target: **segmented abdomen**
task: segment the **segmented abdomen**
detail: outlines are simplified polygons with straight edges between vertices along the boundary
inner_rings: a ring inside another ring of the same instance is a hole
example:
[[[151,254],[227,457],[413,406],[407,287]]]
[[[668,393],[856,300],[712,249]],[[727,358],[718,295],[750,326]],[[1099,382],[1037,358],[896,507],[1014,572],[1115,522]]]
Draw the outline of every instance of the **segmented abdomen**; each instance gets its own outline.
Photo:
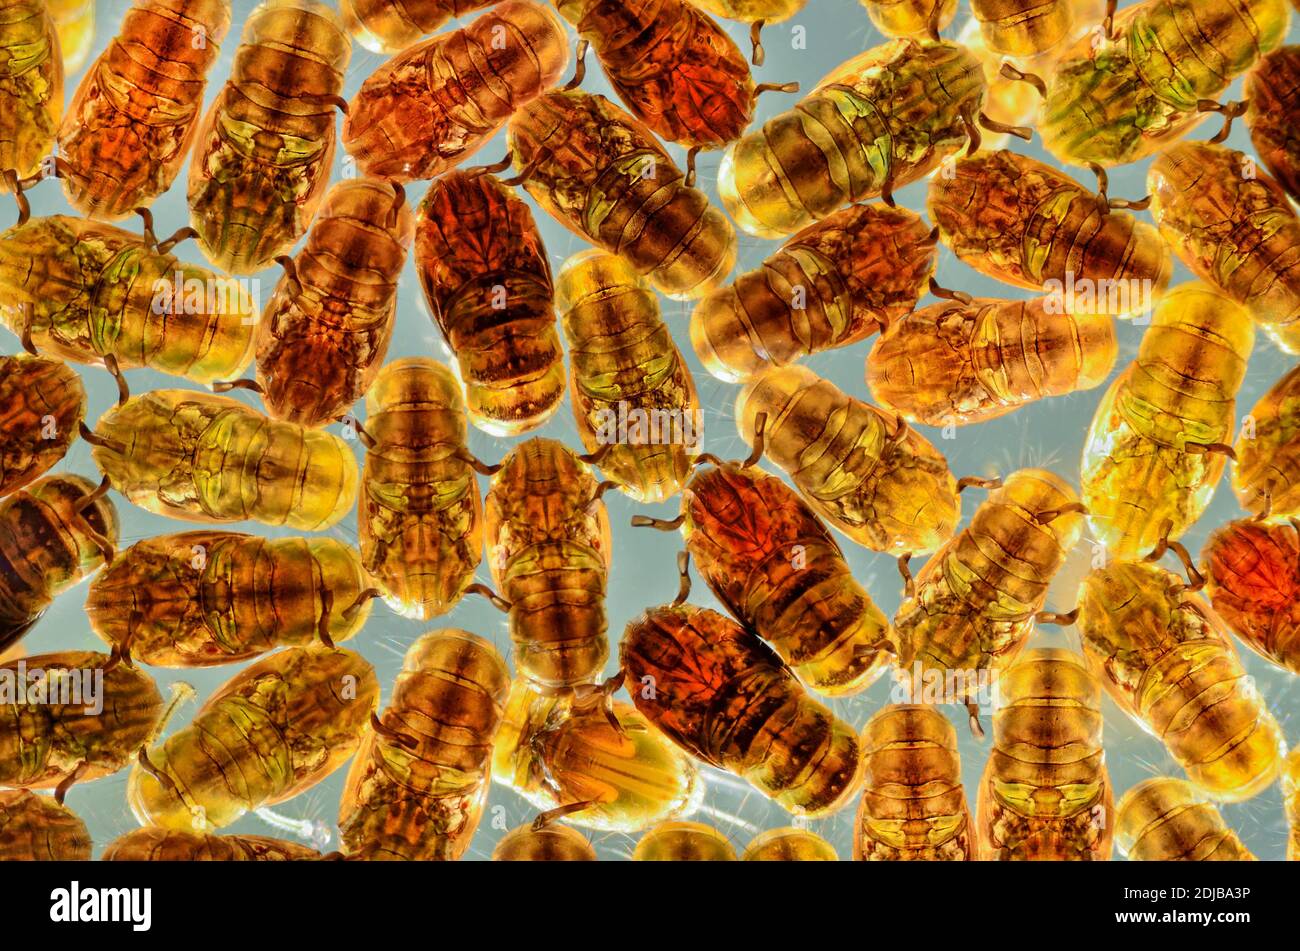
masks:
[[[1101,686],[1072,650],[1045,648],[1029,651],[999,679],[999,705],[994,715],[993,747],[981,781],[978,800],[980,857],[985,860],[1105,861],[1110,858],[1114,812],[1111,788],[1102,747]]]
[[[1285,0],[1150,0],[1127,8],[1115,17],[1111,38],[1094,30],[1080,38],[1061,56],[1052,72],[1037,126],[1047,150],[1070,164],[1122,165],[1141,159],[1183,137],[1207,115],[1198,111],[1199,100],[1216,98],[1259,57],[1277,46],[1285,35],[1288,16]]]
[[[361,45],[372,52],[390,54],[399,52],[440,27],[453,17],[460,18],[467,14],[494,4],[498,0],[340,0],[340,8],[346,28]]]
[[[509,671],[491,643],[459,629],[434,631],[421,637],[408,650],[378,731],[369,728],[347,777],[339,814],[340,836],[344,852],[353,859],[456,860],[468,848],[488,793],[493,739],[501,720],[509,685]]]
[[[474,153],[516,111],[556,83],[568,63],[567,39],[560,19],[547,8],[525,0],[506,0],[461,30],[436,36],[399,54],[370,76],[349,105],[343,136],[344,145],[364,172],[395,181],[434,178]]]
[[[980,22],[984,39],[991,50],[1003,55],[1024,58],[1036,56],[1053,49],[1068,38],[1074,26],[1074,0],[972,0],[972,14]]]
[[[929,706],[893,703],[872,716],[862,735],[864,786],[855,824],[854,859],[860,861],[969,861],[975,859],[976,837],[960,778],[960,762],[955,731],[942,714]]]
[[[1099,403],[1088,433],[1081,466],[1082,495],[1094,537],[1106,545],[1111,557],[1135,558],[1149,553],[1167,532],[1170,539],[1178,539],[1207,507],[1226,462],[1222,447],[1231,439],[1236,393],[1242,381],[1255,335],[1247,312],[1210,287],[1194,283],[1177,288],[1161,301],[1141,342],[1135,361],[1116,378]]]
[[[1145,780],[1127,791],[1120,801],[1116,826],[1116,843],[1121,853],[1131,861],[1254,861],[1255,857],[1223,820],[1216,806],[1185,781],[1172,778],[1156,777]]]

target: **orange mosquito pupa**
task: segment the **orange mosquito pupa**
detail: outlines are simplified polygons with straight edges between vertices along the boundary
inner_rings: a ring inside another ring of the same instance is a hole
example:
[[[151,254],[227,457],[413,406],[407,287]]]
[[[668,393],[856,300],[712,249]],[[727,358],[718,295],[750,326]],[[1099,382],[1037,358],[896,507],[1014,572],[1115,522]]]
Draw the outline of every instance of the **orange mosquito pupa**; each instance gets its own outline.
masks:
[[[326,190],[335,148],[335,114],[352,48],[334,10],[315,0],[266,0],[249,14],[229,77],[201,124],[189,173],[188,194],[191,222],[206,256],[221,269],[241,275],[256,272],[290,249],[306,231]]]
[[[128,776],[127,802],[140,824],[209,833],[232,823],[250,811],[282,802],[311,787],[347,762],[357,751],[379,700],[379,685],[372,666],[358,654],[345,649],[291,647],[272,653],[237,673],[211,695],[189,725],[142,752]]]
[[[568,687],[587,682],[601,673],[609,652],[604,598],[612,549],[608,514],[588,465],[567,447],[552,439],[533,438],[515,447],[501,463],[490,484],[485,503],[487,550],[494,582],[509,605],[508,614],[515,663],[519,671],[545,687]]]
[[[169,188],[184,162],[198,128],[207,74],[219,56],[219,46],[230,26],[230,0],[138,0],[125,16],[120,32],[86,72],[69,105],[59,131],[60,173],[69,203],[86,215],[110,220],[121,218],[146,205]]]
[[[593,48],[611,85],[627,108],[660,138],[689,147],[716,148],[739,137],[752,120],[755,89],[747,60],[729,36],[701,9],[684,0],[554,0],[557,10]]]
[[[1043,293],[1058,301],[1058,311],[1132,317],[1150,310],[1170,281],[1173,268],[1171,252],[1156,228],[1119,209],[1127,204],[1088,190],[1059,169],[1011,151],[983,151],[956,159],[930,181],[927,209],[943,240],[964,263],[996,279]]]
[[[344,853],[353,860],[458,860],[470,844],[488,795],[494,734],[500,725],[510,682],[507,665],[490,642],[462,630],[448,629],[429,632],[415,641],[407,651],[387,708],[373,718],[346,778],[339,814],[340,837]]]
[[[623,679],[637,709],[678,746],[707,763],[742,777],[790,813],[815,817],[831,814],[845,805],[856,789],[860,776],[859,741],[853,728],[808,694],[779,656],[747,629],[715,611],[679,603],[653,608],[628,624],[620,645]]]
[[[895,189],[925,176],[969,141],[986,95],[983,66],[967,49],[949,41],[902,39],[868,50],[837,68],[795,106],[747,133],[727,148],[718,171],[718,191],[724,205],[741,229],[754,236],[769,238],[791,234],[848,204],[890,194]]]
[[[393,361],[382,370],[366,398],[368,442],[358,512],[358,532],[363,564],[398,613],[427,620],[452,610],[471,583],[483,550],[483,509],[477,482],[466,455],[467,424],[459,385],[450,370],[432,359],[416,357]]]
[[[1287,372],[1258,400],[1244,420],[1234,447],[1236,461],[1231,474],[1232,484],[1240,506],[1260,517],[1283,517],[1300,516],[1300,366]]]
[[[909,313],[892,325],[874,342],[866,363],[866,380],[875,402],[913,422],[940,427],[968,425],[1000,417],[1038,400],[1093,388],[1104,382],[1113,368],[1118,351],[1113,317],[1105,314],[1070,313],[1056,306],[1052,298],[1028,300],[994,300],[979,298],[964,302],[944,302]]]
[[[378,374],[392,335],[397,302],[397,285],[412,237],[414,216],[404,202],[402,187],[372,177],[339,180],[331,187],[303,248],[286,268],[259,321],[256,356],[257,378],[269,416],[310,427],[322,426],[343,416],[362,397]]]
[[[564,396],[565,370],[556,324],[552,274],[544,246],[530,209],[513,191],[490,174],[453,170],[433,183],[419,209],[415,237],[415,261],[433,318],[457,360],[472,423],[497,437],[517,435],[538,428],[556,412]]]
[[[646,126],[604,97],[575,90],[559,90],[540,97],[519,110],[509,123],[509,146],[525,188],[544,209],[574,233],[609,252],[621,255],[658,290],[673,299],[696,299],[718,286],[734,265],[738,248],[731,223],[698,188],[694,188]]]
[[[114,225],[73,216],[57,215],[27,219],[0,234],[0,319],[30,351],[117,371],[143,367],[205,383],[228,379],[244,370],[252,358],[257,324],[252,298],[243,282],[179,260],[171,251],[184,232],[160,243],[147,224],[144,235],[138,235]]]
[[[702,439],[703,420],[693,377],[660,313],[658,302],[649,285],[624,259],[595,248],[570,256],[557,278],[557,302],[570,359],[570,399],[580,437],[588,452],[602,452],[600,468],[626,495],[639,501],[662,501],[680,492]]]
[[[66,789],[73,783],[93,780],[119,771],[128,765],[159,727],[165,706],[153,679],[142,670],[117,662],[108,654],[72,650],[6,661],[0,668],[0,680],[25,684],[23,691],[8,691],[0,704],[0,719],[7,725],[0,733],[0,786],[34,789]],[[44,693],[35,693],[30,676],[34,671],[43,671]]]
[[[368,78],[348,106],[342,141],[363,172],[399,182],[434,178],[475,153],[514,112],[556,84],[569,62],[567,39],[561,20],[548,8],[528,0],[505,0],[462,29],[433,37],[398,54]]]
[[[717,289],[699,301],[691,315],[690,334],[696,353],[710,374],[729,383],[746,379],[768,366],[788,364],[815,352],[851,345],[906,316],[923,296],[936,265],[936,240],[930,229],[914,211],[877,204],[849,206],[800,231],[757,269],[740,275],[731,285]]]
[[[972,516],[971,523],[927,561],[907,591],[894,619],[894,633],[902,675],[909,680],[913,697],[919,699],[938,673],[950,688],[945,700],[965,703],[972,716],[977,716],[975,697],[1014,660],[1030,636],[1036,615],[1044,608],[1052,581],[1083,532],[1082,506],[1074,489],[1056,474],[1040,469],[1025,469],[1012,473],[992,491]]]
[[[119,655],[153,666],[191,668],[244,661],[279,646],[343,641],[357,634],[370,615],[370,604],[360,599],[369,582],[356,550],[329,537],[263,538],[234,532],[194,531],[143,539],[124,551],[92,581],[85,603],[91,629]]]
[[[933,445],[902,421],[848,395],[806,368],[796,365],[769,369],[752,379],[737,396],[735,416],[740,436],[753,445],[759,414],[767,414],[763,440],[765,454],[786,472],[813,510],[850,538],[873,550],[896,553],[922,553],[936,550],[951,537],[959,518],[960,506],[957,484],[944,458]]]
[[[1143,336],[1134,361],[1115,378],[1100,400],[1086,437],[1081,465],[1081,492],[1093,536],[1116,558],[1140,558],[1155,548],[1162,538],[1178,539],[1207,509],[1229,455],[1237,391],[1243,382],[1254,339],[1254,328],[1246,310],[1204,283],[1182,285],[1162,298]]]
[[[1242,665],[1218,615],[1176,575],[1148,562],[1114,562],[1090,572],[1081,585],[1077,621],[1086,660],[1120,708],[1164,744],[1194,785],[1218,801],[1239,801],[1255,796],[1275,781],[1283,765],[1283,733]]]
[[[65,474],[46,475],[0,500],[0,651],[17,642],[35,625],[55,597],[87,578],[113,558],[113,550],[118,541],[119,521],[114,502],[83,477]]]
[[[55,798],[34,793],[28,790],[0,790],[0,862],[15,861],[90,861],[93,842],[84,821]]]

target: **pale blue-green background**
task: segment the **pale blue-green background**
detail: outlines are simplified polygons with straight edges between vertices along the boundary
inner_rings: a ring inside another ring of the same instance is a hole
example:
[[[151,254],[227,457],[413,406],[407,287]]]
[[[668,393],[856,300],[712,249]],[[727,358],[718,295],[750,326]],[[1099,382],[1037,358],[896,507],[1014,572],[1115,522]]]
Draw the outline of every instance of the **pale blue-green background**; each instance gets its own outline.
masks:
[[[998,475],[1026,465],[1050,467],[1076,484],[1085,431],[1103,389],[1041,403],[999,420],[957,430],[954,440],[942,440],[938,430],[922,430],[946,454],[956,475]],[[755,75],[759,82],[801,81],[807,89],[831,67],[882,40],[856,0],[811,0],[803,12],[766,30],[767,62]],[[672,518],[678,502],[644,507],[611,492],[606,497],[615,533],[608,602],[612,651],[607,673],[614,673],[618,639],[626,624],[649,606],[670,599],[677,588],[674,559],[681,537],[630,528],[627,521],[637,512]],[[706,768],[708,789],[700,819],[719,827],[741,850],[756,831],[789,823],[789,816],[735,778]],[[705,416],[705,448],[727,458],[747,453],[732,424],[736,388],[706,375],[691,352],[686,328],[690,305],[663,300],[664,312],[695,373]],[[1106,700],[1105,747],[1116,796],[1148,775],[1180,773],[1164,749]],[[366,628],[349,645],[376,665],[386,700],[406,646],[431,625],[405,620],[378,603]],[[126,772],[72,789],[67,803],[87,820],[99,851],[107,841],[135,826],[124,799]],[[62,596],[24,643],[28,653],[103,647],[84,618],[84,585]],[[396,331],[389,357],[447,354],[431,322],[414,268],[409,262],[401,282]],[[1277,786],[1247,803],[1223,808],[1226,818],[1261,859],[1281,859],[1286,835]],[[1243,659],[1292,742],[1300,741],[1300,692],[1295,679],[1242,650]],[[508,789],[494,784],[489,807],[467,857],[486,859],[503,830],[529,820],[536,810]],[[844,541],[845,551],[856,575],[888,615],[898,607],[900,582],[892,560]],[[276,810],[296,820],[320,820],[333,829],[345,768]],[[1266,389],[1294,363],[1260,336],[1237,406],[1243,416]],[[857,397],[867,398],[862,371],[868,343],[809,359],[808,365]],[[482,633],[506,652],[510,645],[503,616],[478,598],[469,597],[439,623]],[[980,276],[943,251],[937,275],[942,285],[988,296],[1022,296],[1020,292]],[[158,534],[194,527],[143,512],[114,495],[123,523],[123,545]],[[185,195],[186,169],[153,207],[161,237],[189,223]],[[971,806],[988,747],[969,738],[960,709],[947,708],[961,736],[963,775]],[[1210,529],[1241,514],[1225,478],[1210,510],[1184,541],[1197,553]],[[888,678],[859,696],[832,705],[858,728],[890,698]],[[536,212],[554,268],[587,245],[541,212]],[[1085,539],[1053,589],[1052,609],[1068,610],[1092,550]],[[236,0],[233,30],[209,79],[209,102],[229,73],[238,33],[254,3]],[[850,856],[854,805],[812,827],[833,842],[843,860]],[[163,685],[182,678],[197,687],[200,699],[235,672],[232,667],[201,671],[152,671]],[[83,367],[94,422],[115,401],[116,389],[106,372]],[[91,59],[103,50],[129,5],[123,0],[97,4],[97,37]],[[1146,162],[1113,171],[1112,194],[1136,199],[1145,193]],[[344,95],[350,97],[384,58],[355,45]],[[30,193],[35,215],[68,212],[57,183],[46,182]],[[538,433],[580,446],[568,404]],[[741,234],[740,268],[752,269],[778,245]],[[470,448],[482,459],[497,460],[515,443],[473,431]],[[191,385],[148,370],[128,373],[132,391]],[[594,836],[601,858],[627,857],[634,841],[623,835]],[[76,442],[62,468],[99,478],[85,443]],[[1142,328],[1122,323],[1120,366],[1133,357]],[[758,103],[758,122],[791,104],[792,98],[770,93]],[[714,195],[718,156],[700,156],[700,183]],[[925,183],[898,190],[899,203],[923,209]],[[227,831],[278,834],[258,816],[249,816]],[[1034,635],[1033,645],[1071,643],[1071,635],[1049,629]],[[357,523],[353,514],[330,533],[355,544]],[[506,152],[500,134],[479,153],[481,161],[494,161]],[[594,62],[584,88],[612,94]],[[743,50],[748,50],[746,25],[724,24]],[[955,37],[970,14],[966,2],[944,36]],[[719,608],[703,584],[697,582],[692,600]],[[264,301],[279,275],[274,268],[261,275]],[[1229,144],[1249,151],[1249,139],[1239,125]],[[806,32],[806,49],[796,49],[791,41],[796,25]],[[177,249],[183,258],[202,260],[192,241]],[[266,534],[291,534],[253,524],[231,527]],[[17,339],[3,333],[0,348],[16,353]],[[407,189],[413,203],[422,197],[425,186],[417,182]],[[196,707],[191,703],[171,725],[182,727]],[[1016,147],[1043,158],[1038,142]],[[965,504],[966,519],[980,498],[977,491]],[[71,97],[81,73],[68,79],[67,96]],[[334,174],[339,177],[345,156],[340,148]],[[1087,170],[1073,169],[1075,176],[1089,181]],[[1176,283],[1190,278],[1180,265]],[[1209,124],[1194,135],[1209,136]]]

